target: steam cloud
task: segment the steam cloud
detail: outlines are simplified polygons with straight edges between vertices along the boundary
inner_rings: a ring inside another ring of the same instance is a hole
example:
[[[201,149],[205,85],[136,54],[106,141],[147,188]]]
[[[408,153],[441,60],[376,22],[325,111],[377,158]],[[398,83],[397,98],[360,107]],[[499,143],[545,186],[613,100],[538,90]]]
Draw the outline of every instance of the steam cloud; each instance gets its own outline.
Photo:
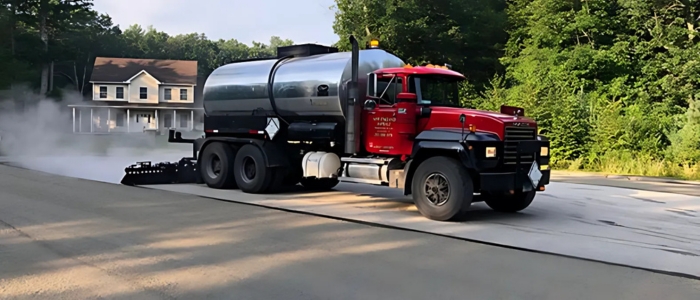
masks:
[[[21,167],[60,175],[114,183],[118,183],[124,174],[124,168],[139,161],[177,161],[182,157],[191,155],[191,145],[158,143],[153,135],[138,133],[87,134],[73,133],[72,111],[67,105],[82,102],[82,97],[75,91],[64,91],[63,101],[59,102],[36,94],[24,87],[13,87],[10,91],[0,91],[0,162]],[[90,121],[83,118],[83,122]]]

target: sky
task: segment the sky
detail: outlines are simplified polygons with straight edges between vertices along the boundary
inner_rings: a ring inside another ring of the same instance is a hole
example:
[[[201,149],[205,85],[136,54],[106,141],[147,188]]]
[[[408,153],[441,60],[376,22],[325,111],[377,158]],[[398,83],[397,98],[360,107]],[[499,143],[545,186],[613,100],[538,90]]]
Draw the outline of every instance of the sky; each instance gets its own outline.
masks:
[[[334,0],[94,0],[93,10],[108,14],[122,30],[133,24],[140,24],[144,29],[151,25],[157,30],[173,35],[196,32],[203,33],[211,40],[235,38],[239,41],[250,45],[252,41],[268,43],[271,36],[275,35],[285,39],[290,39],[297,43],[314,43],[330,45],[339,39],[332,29],[335,12],[331,7],[335,4]]]

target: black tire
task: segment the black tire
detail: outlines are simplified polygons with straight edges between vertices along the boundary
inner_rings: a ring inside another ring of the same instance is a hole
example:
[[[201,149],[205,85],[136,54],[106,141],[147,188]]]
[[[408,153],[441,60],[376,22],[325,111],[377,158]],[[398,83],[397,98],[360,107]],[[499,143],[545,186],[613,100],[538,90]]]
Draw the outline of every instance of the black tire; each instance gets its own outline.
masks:
[[[453,158],[441,156],[437,156],[428,159],[422,162],[416,170],[411,182],[412,196],[415,204],[420,213],[428,219],[440,221],[446,221],[459,218],[466,212],[471,204],[473,196],[473,185],[471,177],[462,163]],[[434,193],[440,189],[434,185],[428,192],[425,188],[435,184],[447,186],[447,195],[437,195]]]
[[[509,213],[514,213],[523,210],[529,206],[533,201],[536,195],[536,191],[530,191],[528,192],[523,192],[512,194],[490,194],[482,195],[484,201],[489,207],[495,211]]]
[[[234,166],[233,161],[235,156],[235,152],[233,148],[225,143],[215,142],[206,146],[200,155],[199,164],[200,173],[203,180],[209,187],[217,189],[233,189],[237,188],[237,185],[233,175]]]
[[[306,189],[314,191],[327,191],[333,189],[340,181],[336,178],[323,178],[319,179],[315,178],[301,178],[300,182]]]
[[[256,145],[248,144],[240,148],[234,160],[234,177],[237,184],[241,191],[248,193],[264,193],[268,191],[268,189],[275,178],[275,170],[270,168],[266,167],[264,157],[262,152]]]

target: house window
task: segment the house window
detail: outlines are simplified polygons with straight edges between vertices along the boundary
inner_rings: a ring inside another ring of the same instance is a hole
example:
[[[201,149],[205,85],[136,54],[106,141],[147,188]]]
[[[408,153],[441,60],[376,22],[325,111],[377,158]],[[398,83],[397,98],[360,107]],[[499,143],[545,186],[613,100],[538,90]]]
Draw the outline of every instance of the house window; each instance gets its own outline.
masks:
[[[145,87],[140,87],[140,99],[147,99],[147,88]]]
[[[164,118],[164,122],[163,126],[166,128],[172,128],[173,126],[173,115],[169,113],[165,114],[164,115],[163,120]]]
[[[123,112],[117,112],[116,115],[116,120],[115,118],[116,123],[116,127],[124,127],[125,123],[126,116],[125,115]]]
[[[170,88],[166,88],[165,90],[164,88],[164,100],[171,100],[172,98],[172,90]]]
[[[101,86],[100,85],[99,90],[100,95],[99,95],[101,99],[107,98],[107,87],[105,86]]]
[[[124,99],[124,88],[122,87],[116,87],[116,99]]]
[[[187,97],[187,89],[180,89],[180,100],[185,100],[189,99]]]

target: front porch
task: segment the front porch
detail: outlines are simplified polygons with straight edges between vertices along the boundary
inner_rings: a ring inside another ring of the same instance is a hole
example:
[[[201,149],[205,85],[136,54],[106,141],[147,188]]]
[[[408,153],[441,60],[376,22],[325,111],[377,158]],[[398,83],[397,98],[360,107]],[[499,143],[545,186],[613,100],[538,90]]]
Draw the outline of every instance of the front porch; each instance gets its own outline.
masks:
[[[203,109],[188,107],[161,107],[113,106],[68,105],[72,110],[73,133],[137,133],[152,132],[156,134],[167,134],[168,129],[175,129],[179,131],[203,131]]]

